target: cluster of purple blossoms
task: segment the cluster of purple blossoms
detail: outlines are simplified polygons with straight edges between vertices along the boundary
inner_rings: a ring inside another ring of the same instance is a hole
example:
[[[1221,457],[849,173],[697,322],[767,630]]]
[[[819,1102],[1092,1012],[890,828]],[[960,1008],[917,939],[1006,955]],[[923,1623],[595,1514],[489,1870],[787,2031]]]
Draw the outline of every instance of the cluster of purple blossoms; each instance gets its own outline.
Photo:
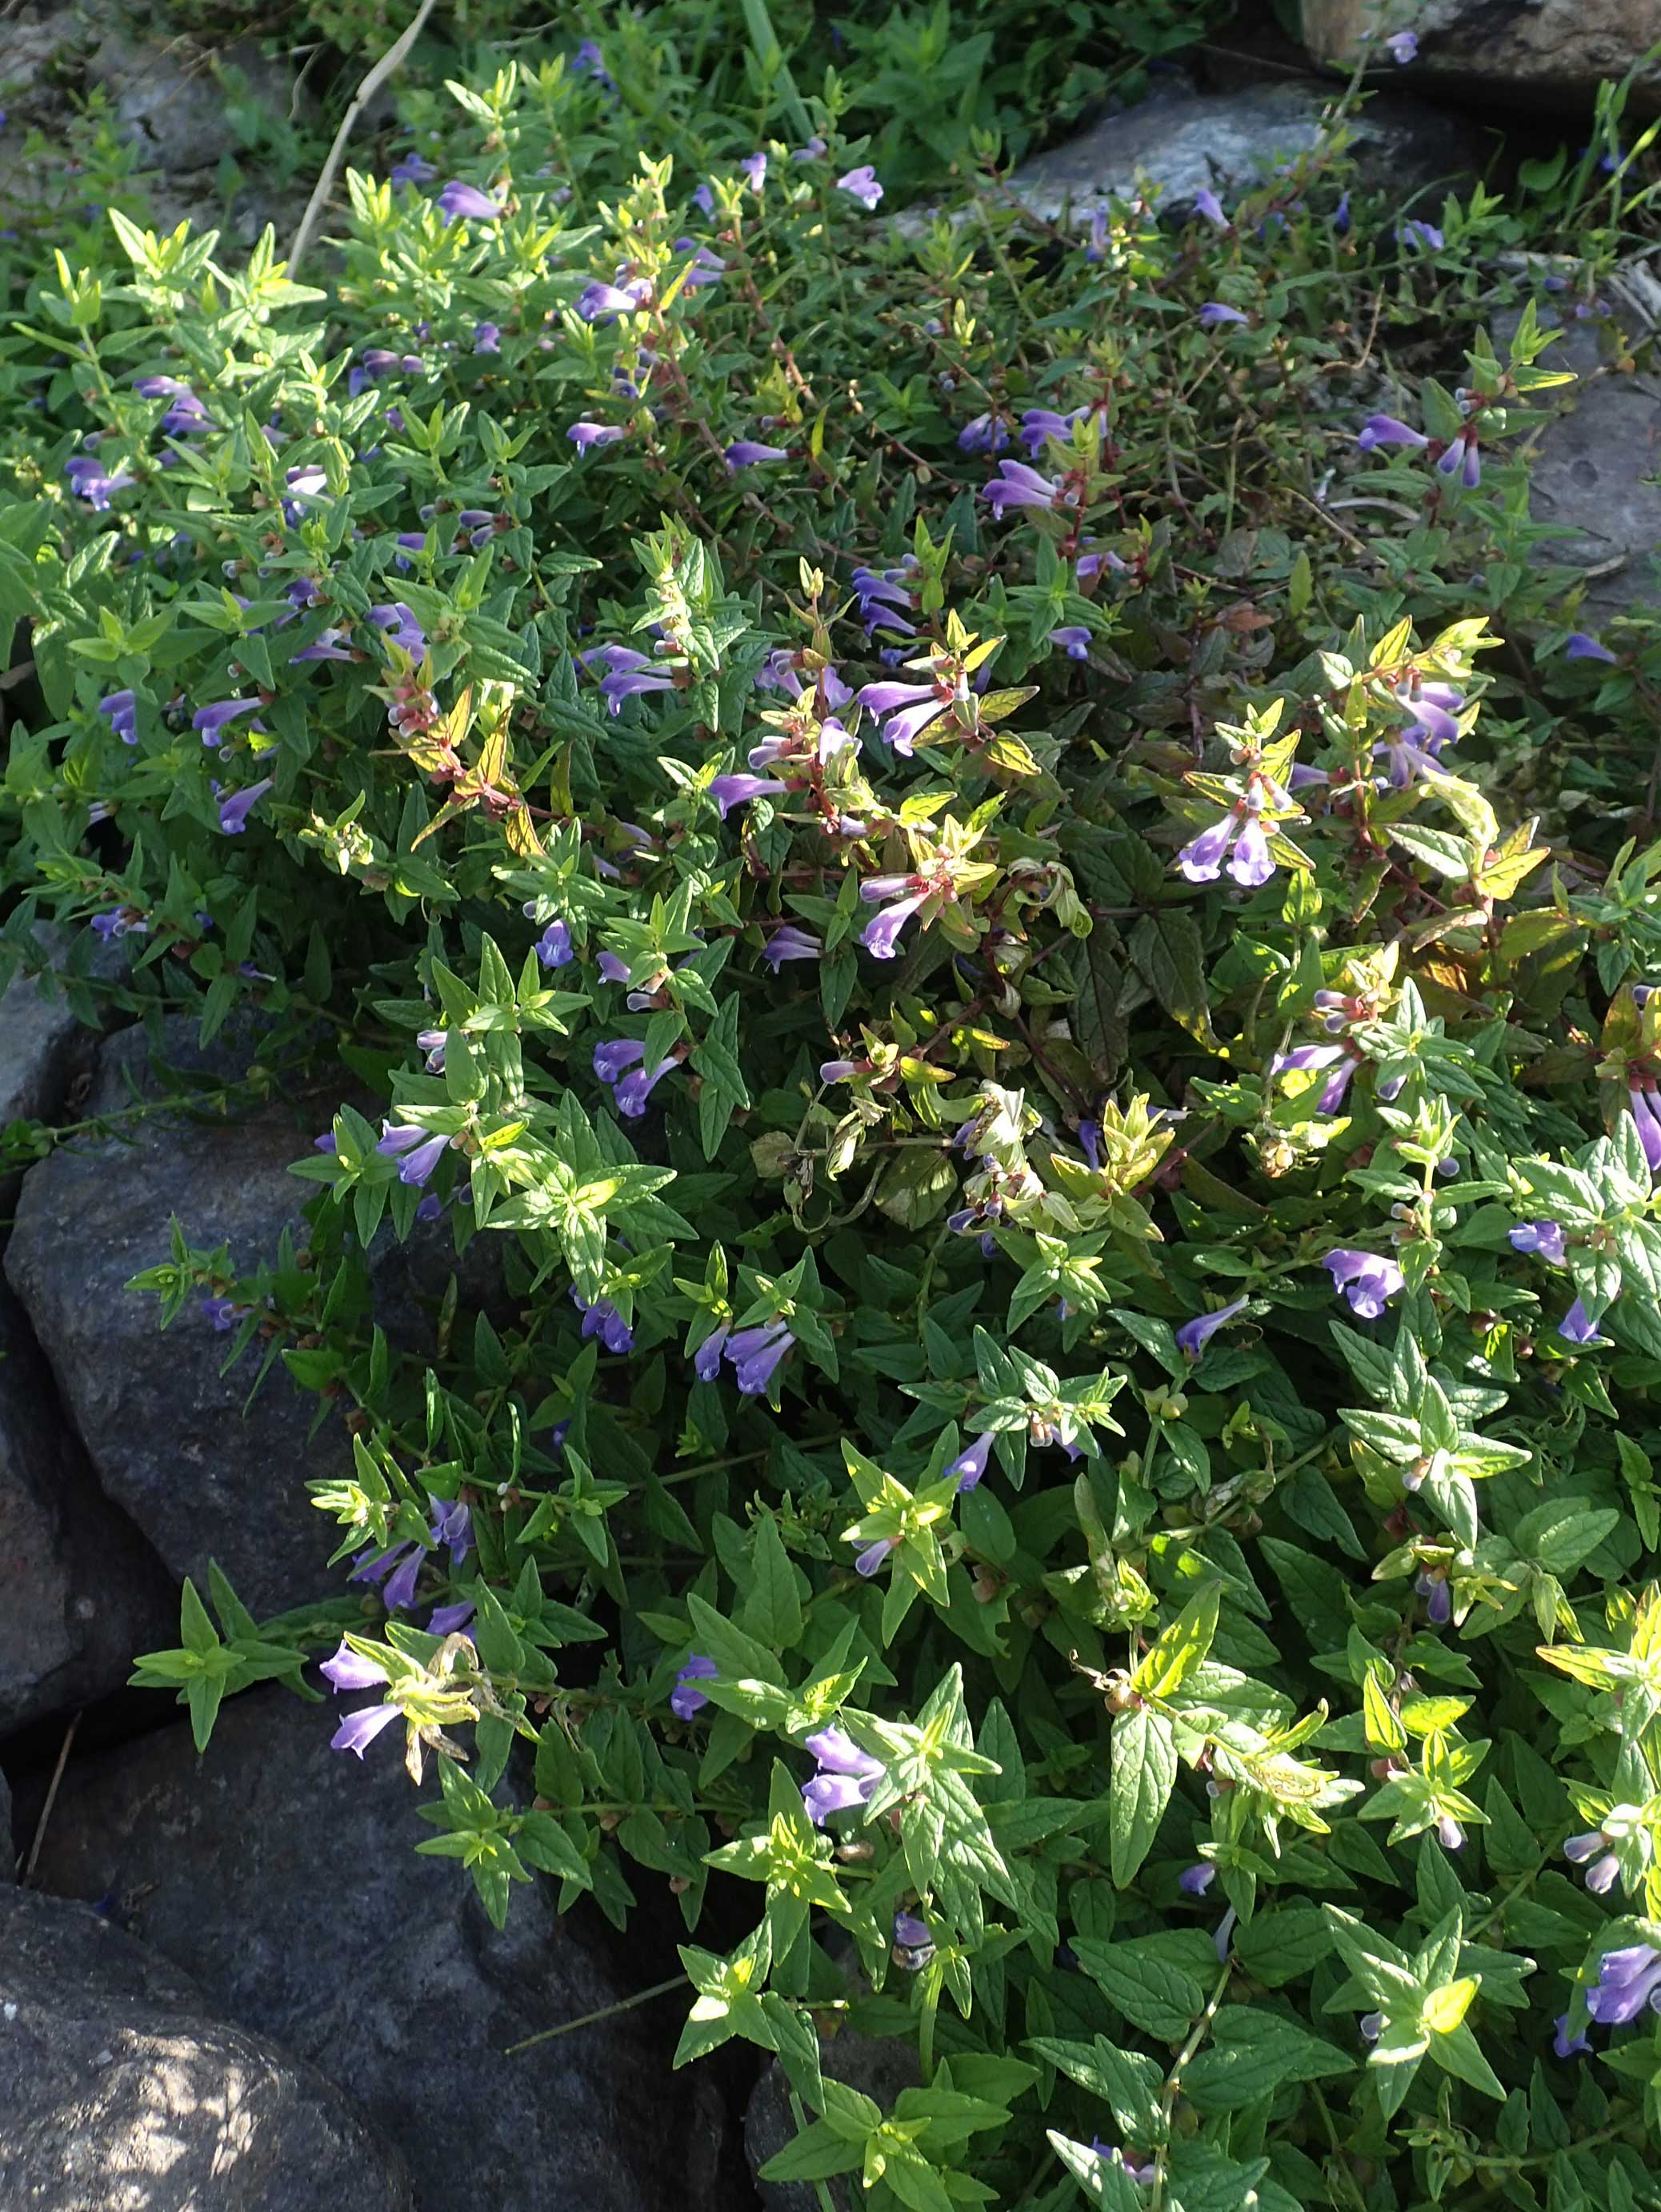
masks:
[[[876,717],[886,717],[879,733],[883,742],[900,756],[911,757],[917,737],[951,707],[956,696],[955,688],[949,680],[913,683],[884,681],[864,685],[857,695],[858,703]]]
[[[694,1652],[690,1655],[677,1674],[676,1686],[671,1692],[670,1701],[671,1711],[681,1721],[687,1722],[711,1702],[707,1695],[695,1686],[700,1681],[718,1679],[718,1669],[712,1659]]]
[[[1520,1253],[1537,1255],[1553,1267],[1567,1266],[1566,1231],[1561,1223],[1550,1218],[1515,1224],[1507,1234],[1512,1248]],[[1577,1296],[1557,1327],[1557,1334],[1567,1342],[1584,1345],[1597,1339],[1602,1309],[1597,1316],[1590,1313],[1583,1300]],[[1650,1151],[1642,1119],[1638,1123],[1647,1158]],[[1649,1161],[1653,1171],[1657,1162]]]
[[[411,377],[426,376],[427,366],[420,356],[399,354],[387,348],[367,348],[348,374],[348,396],[356,398],[367,386],[398,374]]]
[[[850,170],[836,180],[838,189],[850,194],[869,210],[874,210],[882,198],[884,188],[876,176],[873,165],[864,164]]]
[[[1023,411],[1019,437],[1030,459],[1035,459],[1046,443],[1053,441],[1064,444],[1070,442],[1075,424],[1094,419],[1100,440],[1106,441],[1108,428],[1106,409],[1098,404],[1090,402],[1064,414],[1046,408],[1034,408]]]
[[[804,1747],[815,1757],[818,1771],[802,1789],[803,1802],[814,1825],[824,1826],[831,1814],[866,1805],[887,1772],[882,1762],[863,1751],[845,1731],[832,1724],[805,1739]]]
[[[150,375],[134,379],[134,388],[140,397],[152,398],[166,397],[171,401],[158,426],[167,434],[184,436],[215,428],[209,412],[188,384],[169,375]]]
[[[1388,761],[1388,781],[1393,788],[1403,789],[1424,773],[1440,769],[1443,747],[1458,742],[1460,734],[1455,716],[1465,702],[1458,688],[1441,683],[1417,683],[1413,689],[1398,693],[1397,702],[1413,718],[1406,728],[1374,745],[1374,757]]]
[[[452,1142],[449,1135],[433,1133],[417,1127],[387,1122],[376,1148],[380,1155],[399,1160],[398,1181],[408,1187],[424,1188]]]
[[[1227,858],[1229,875],[1243,888],[1258,888],[1270,879],[1276,866],[1260,814],[1260,802],[1254,796],[1238,802],[1233,809],[1191,840],[1177,854],[1177,864],[1186,880],[1196,883],[1216,881]]]
[[[418,619],[405,602],[373,605],[369,608],[369,620],[387,635],[390,641],[415,659],[419,659],[427,651],[427,640]]]
[[[1008,425],[999,417],[989,412],[978,416],[964,425],[958,434],[956,442],[960,450],[971,454],[1002,453],[1010,441]]]
[[[666,1056],[649,1073],[644,1066],[645,1045],[641,1040],[622,1039],[602,1042],[594,1048],[592,1063],[595,1074],[602,1083],[612,1090],[615,1109],[626,1118],[640,1118],[646,1110],[651,1091],[679,1064],[674,1055]]]
[[[73,456],[66,465],[65,473],[74,495],[86,501],[94,512],[107,512],[114,493],[131,487],[137,480],[124,469],[108,474],[98,460],[88,453]]]
[[[99,702],[97,711],[106,716],[114,734],[125,744],[135,747],[138,742],[136,697],[132,690],[122,690],[108,695]]]
[[[581,1335],[584,1340],[597,1336],[603,1348],[619,1357],[633,1349],[634,1331],[609,1299],[589,1303],[573,1285],[569,1294],[583,1316]]]
[[[871,904],[887,901],[860,932],[859,942],[876,958],[891,959],[897,956],[900,936],[906,921],[931,896],[931,887],[909,874],[869,877],[860,885],[861,899]]]
[[[1048,477],[1028,464],[1007,459],[999,463],[999,474],[983,487],[981,494],[1000,520],[1009,507],[1046,511],[1078,507],[1082,495],[1076,483]]]
[[[796,1336],[782,1317],[775,1316],[770,1322],[737,1330],[724,1322],[702,1341],[694,1355],[694,1370],[699,1379],[707,1382],[717,1379],[723,1358],[734,1367],[736,1384],[741,1395],[756,1396],[764,1395],[776,1370],[796,1345]]]
[[[638,312],[651,299],[652,287],[650,280],[640,276],[624,284],[609,283],[597,280],[590,283],[579,295],[574,306],[579,318],[588,323]]]
[[[1652,2011],[1661,2014],[1661,1950],[1646,1942],[1605,1953],[1600,1960],[1597,1981],[1586,1990],[1587,2010],[1592,2021],[1605,2026],[1626,2025],[1635,2020],[1646,2003]]]
[[[1610,1839],[1601,1828],[1597,1831],[1568,1838],[1562,1846],[1563,1855],[1573,1864],[1586,1866],[1583,1880],[1587,1891],[1602,1896],[1615,1885],[1620,1873],[1619,1859],[1609,1847]]]
[[[906,637],[917,635],[917,624],[909,618],[918,605],[913,582],[918,565],[915,555],[906,555],[897,567],[876,572],[865,566],[854,568],[850,578],[868,639],[880,629]]]
[[[1335,1292],[1341,1292],[1357,1317],[1370,1320],[1382,1316],[1388,1301],[1404,1287],[1404,1274],[1394,1260],[1340,1247],[1329,1253],[1322,1262],[1331,1276]]]
[[[591,669],[597,662],[607,671],[599,684],[609,714],[617,714],[625,698],[676,689],[673,675],[654,663],[650,656],[633,648],[615,644],[589,649],[577,656],[582,665]]]

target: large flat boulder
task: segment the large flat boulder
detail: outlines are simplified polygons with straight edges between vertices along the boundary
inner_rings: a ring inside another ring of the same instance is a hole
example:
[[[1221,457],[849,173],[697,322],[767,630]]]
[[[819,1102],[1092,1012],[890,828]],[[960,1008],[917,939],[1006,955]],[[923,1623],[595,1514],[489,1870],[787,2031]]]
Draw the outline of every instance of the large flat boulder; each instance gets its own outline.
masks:
[[[253,1352],[221,1376],[229,1341],[193,1304],[165,1335],[159,1333],[159,1302],[125,1290],[132,1275],[167,1258],[171,1217],[195,1247],[230,1246],[233,1267],[248,1267],[273,1255],[284,1226],[305,1234],[299,1213],[308,1188],[288,1172],[308,1139],[294,1112],[277,1107],[234,1121],[157,1105],[164,1095],[144,1030],[132,1028],[106,1041],[99,1054],[85,1114],[121,1115],[108,1134],[70,1139],[26,1176],[4,1267],[56,1376],[58,1389],[103,1491],[124,1510],[175,1576],[202,1576],[212,1554],[255,1613],[276,1612],[325,1595],[333,1528],[311,1504],[306,1482],[337,1474],[350,1462],[343,1428],[332,1417],[312,1435],[317,1400],[296,1388],[279,1362],[251,1405],[246,1402],[257,1369]],[[191,1063],[186,1039],[171,1034],[167,1053],[176,1066]],[[225,1073],[243,1063],[227,1046]]]
[[[0,1287],[0,1741],[33,1722],[100,1699],[126,1683],[136,1652],[176,1641],[178,1595],[173,1580],[131,1523],[101,1492],[76,1438],[70,1431],[52,1381],[16,1302]]]
[[[1376,0],[1302,0],[1302,36],[1315,59],[1348,73],[1367,43],[1378,52],[1380,70],[1391,70],[1391,58],[1379,48],[1382,37],[1408,28],[1417,35],[1418,52],[1410,65],[1416,80],[1492,101],[1561,111],[1590,106],[1600,81],[1621,78],[1651,50],[1661,32],[1652,0],[1403,0],[1381,9]],[[1661,65],[1652,60],[1639,78],[1652,103],[1661,87]]]
[[[412,2196],[403,2164],[318,2072],[264,2040],[217,2019],[179,1971],[85,1906],[0,1885],[0,2201],[12,2212],[410,2212]]]
[[[743,2200],[724,2176],[724,2130],[712,2084],[699,2069],[671,2079],[668,2064],[686,2005],[673,1995],[509,2057],[506,2046],[542,2029],[602,2011],[676,1971],[673,1955],[633,1939],[621,1960],[598,1916],[556,1917],[547,1883],[517,1889],[506,1930],[492,1929],[457,1863],[413,1852],[432,1830],[421,1821],[393,1731],[379,1738],[363,1761],[329,1748],[335,1712],[271,1689],[236,1698],[222,1711],[206,1757],[198,1760],[182,1724],[68,1769],[45,1840],[39,1877],[50,1890],[89,1899],[113,1892],[136,1932],[198,1982],[214,2008],[249,2032],[273,2037],[316,2065],[401,2144],[414,2172],[418,2212],[510,2207],[516,2212],[729,2212]]]

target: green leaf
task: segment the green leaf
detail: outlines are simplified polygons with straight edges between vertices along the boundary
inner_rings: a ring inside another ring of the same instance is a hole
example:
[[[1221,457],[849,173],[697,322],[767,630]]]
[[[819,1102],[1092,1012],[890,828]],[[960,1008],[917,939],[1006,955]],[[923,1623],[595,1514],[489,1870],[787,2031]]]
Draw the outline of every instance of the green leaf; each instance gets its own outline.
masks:
[[[1359,2070],[1356,2057],[1312,2034],[1287,2015],[1254,2008],[1225,2005],[1216,2015],[1208,2045],[1191,2063],[1184,2078],[1184,2091],[1201,2112],[1242,2112],[1267,2099],[1287,2082],[1327,2078]]]
[[[1175,1782],[1179,1759],[1171,1722],[1146,1707],[1120,1713],[1114,1720],[1111,1741],[1110,1842],[1112,1879],[1118,1888],[1126,1887],[1137,1874],[1151,1847]],[[1216,1603],[1214,1585],[1210,1603],[1214,1626]]]
[[[1205,2004],[1205,1990],[1192,1973],[1155,1954],[1147,1944],[1075,1938],[1071,1947],[1083,1969],[1101,1987],[1112,2003],[1134,2025],[1162,2041],[1180,2042]]]
[[[783,1650],[795,1646],[802,1632],[803,1615],[796,1575],[775,1522],[769,1515],[756,1523],[752,1557],[754,1580],[741,1612],[744,1632],[773,1650]]]

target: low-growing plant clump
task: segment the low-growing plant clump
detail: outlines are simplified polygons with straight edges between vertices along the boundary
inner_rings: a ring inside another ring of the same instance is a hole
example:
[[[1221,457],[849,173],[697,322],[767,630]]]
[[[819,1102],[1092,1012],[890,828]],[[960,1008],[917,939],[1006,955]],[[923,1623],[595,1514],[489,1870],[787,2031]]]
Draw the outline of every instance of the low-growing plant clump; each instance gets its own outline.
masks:
[[[318,1097],[304,1252],[173,1251],[140,1279],[177,1328],[217,1328],[249,1383],[278,1364],[350,1428],[354,1471],[315,1497],[340,1528],[344,1595],[257,1624],[220,1576],[137,1679],[179,1689],[204,1746],[222,1696],[324,1656],[342,1753],[406,1759],[435,1832],[497,1919],[540,1876],[613,1918],[667,1887],[686,1922],[687,2062],[737,2037],[783,2065],[801,2124],[768,2179],[859,2178],[869,2205],[1212,2208],[1651,2205],[1661,1905],[1654,1384],[1661,1381],[1656,646],[1642,621],[1591,629],[1531,554],[1525,448],[1552,392],[1548,314],[1593,313],[1622,228],[1643,219],[1635,154],[1543,167],[1524,214],[1481,190],[1397,216],[1352,187],[1341,132],[1247,192],[1048,228],[984,187],[957,213],[892,225],[881,170],[836,106],[707,175],[633,155],[601,47],[463,88],[384,179],[360,173],[329,293],[117,217],[96,258],[38,271],[3,370],[14,431],[0,591],[33,639],[3,789],[11,957],[42,915],[77,927],[71,989],[250,1043],[247,1090]],[[417,1235],[488,1249],[500,1289],[475,1314],[446,1291],[431,1364],[374,1325],[370,1248]],[[914,2037],[922,2082],[887,2109],[821,2071],[819,2031]],[[1583,257],[1494,267],[1577,228]],[[1522,321],[1497,356],[1486,319],[1513,295]],[[711,1938],[741,1886],[749,1935]]]

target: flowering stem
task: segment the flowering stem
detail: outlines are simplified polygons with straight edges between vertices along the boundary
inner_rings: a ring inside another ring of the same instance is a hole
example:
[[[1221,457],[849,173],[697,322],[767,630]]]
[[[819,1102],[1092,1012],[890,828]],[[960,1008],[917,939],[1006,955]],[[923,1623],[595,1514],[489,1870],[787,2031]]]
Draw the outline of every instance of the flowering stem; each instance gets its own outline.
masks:
[[[1210,1997],[1167,2075],[1160,2102],[1161,2140],[1155,2148],[1155,2172],[1149,2200],[1149,2212],[1161,2212],[1164,2203],[1169,2130],[1175,2102],[1180,2089],[1183,2074],[1204,2040],[1227,1990],[1232,1972],[1232,1960],[1226,1957]]]
[[[680,1974],[608,2007],[599,2008],[506,2046],[504,2055],[512,2056],[551,2039],[616,2016],[688,1984],[688,1976]]]

